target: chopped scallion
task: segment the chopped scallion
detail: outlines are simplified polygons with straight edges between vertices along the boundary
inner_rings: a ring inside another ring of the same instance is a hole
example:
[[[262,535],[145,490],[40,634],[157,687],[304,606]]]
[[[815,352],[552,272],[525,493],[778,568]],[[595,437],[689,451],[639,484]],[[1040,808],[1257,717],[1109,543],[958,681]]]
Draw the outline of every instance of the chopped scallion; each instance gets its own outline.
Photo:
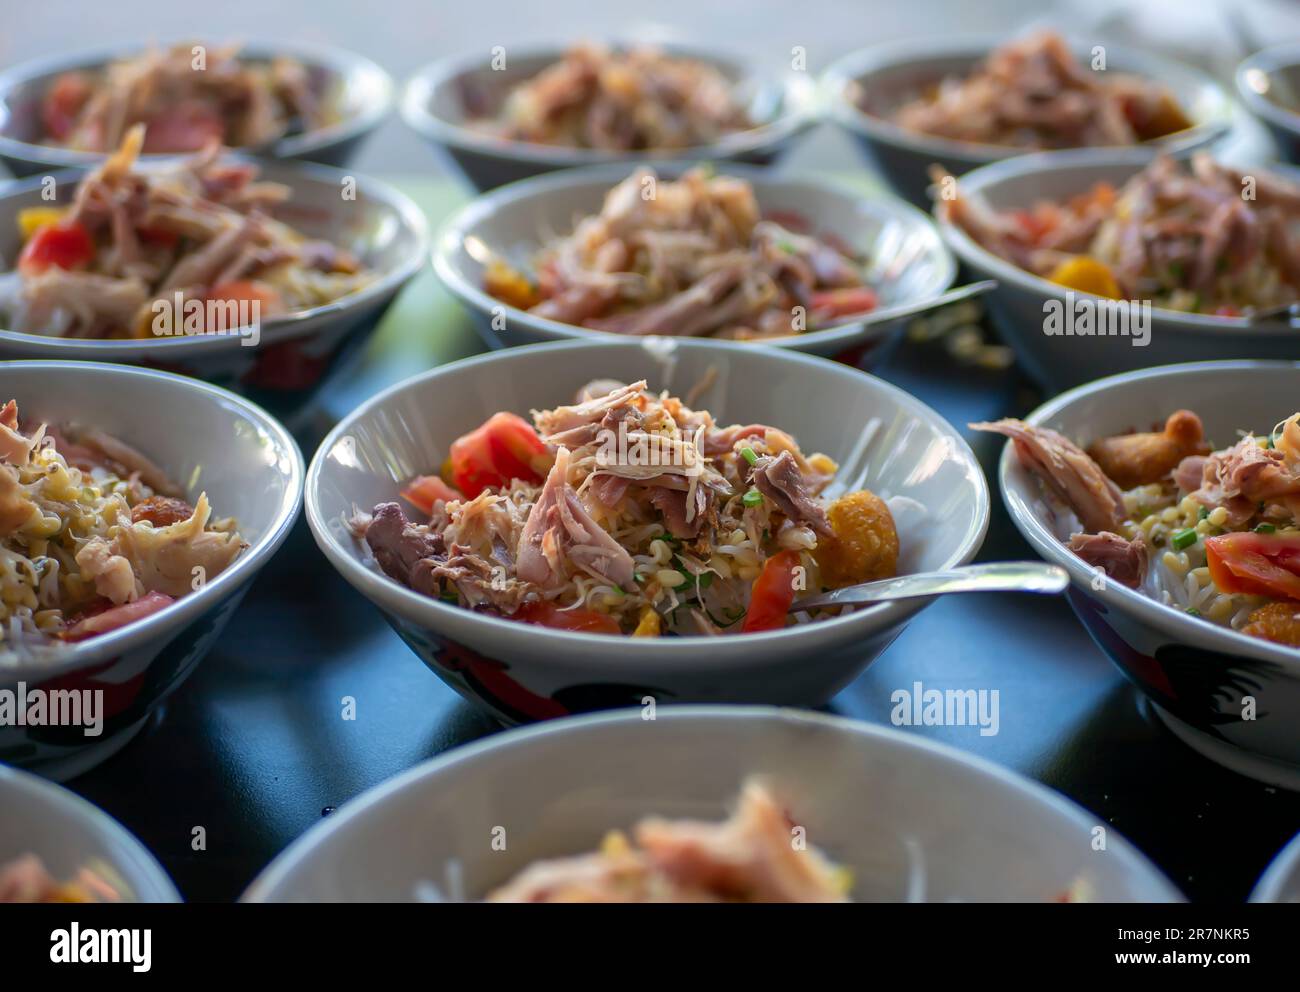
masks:
[[[1197,531],[1193,528],[1188,528],[1175,532],[1171,537],[1171,545],[1175,550],[1180,551],[1185,549],[1195,544],[1198,538]]]
[[[1266,522],[1262,522],[1254,528],[1255,533],[1266,534],[1273,534],[1276,530],[1275,525]]]
[[[761,505],[763,498],[761,493],[755,488],[752,488],[743,495],[742,500],[744,506],[751,507]]]
[[[751,447],[746,446],[741,449],[741,454],[750,465],[756,464],[758,457],[757,455]]]

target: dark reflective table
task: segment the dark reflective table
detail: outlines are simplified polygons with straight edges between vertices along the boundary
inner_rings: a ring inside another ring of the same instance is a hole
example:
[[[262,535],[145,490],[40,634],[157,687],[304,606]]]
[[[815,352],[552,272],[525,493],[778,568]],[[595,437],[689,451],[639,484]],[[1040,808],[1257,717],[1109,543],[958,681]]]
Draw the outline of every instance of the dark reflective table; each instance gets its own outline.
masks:
[[[135,740],[104,764],[69,785],[116,817],[156,854],[189,901],[234,900],[268,862],[328,811],[417,762],[501,728],[432,675],[367,603],[334,573],[301,520],[286,544],[257,580],[217,647]],[[831,713],[889,724],[892,693],[920,681],[927,688],[997,689],[1000,696],[999,733],[982,737],[976,727],[906,728],[1014,769],[1062,792],[1138,846],[1194,901],[1242,901],[1270,859],[1300,827],[1300,796],[1257,783],[1205,760],[1176,740],[1084,632],[1063,599],[983,596],[947,598],[921,613],[865,674],[830,703]],[[481,346],[463,317],[427,272],[409,288],[356,363],[338,375],[294,427],[308,459],[328,425],[378,390],[427,367],[477,352]],[[955,424],[1028,412],[1040,399],[1015,371],[987,371],[956,362],[941,344],[905,342],[875,371],[932,406]],[[994,481],[992,521],[981,560],[1034,557],[1003,510]],[[437,224],[461,196],[448,188],[407,184]],[[991,480],[1001,441],[983,434],[971,439]],[[355,699],[356,720],[343,720],[344,697]],[[203,827],[205,850],[192,844],[196,827]]]

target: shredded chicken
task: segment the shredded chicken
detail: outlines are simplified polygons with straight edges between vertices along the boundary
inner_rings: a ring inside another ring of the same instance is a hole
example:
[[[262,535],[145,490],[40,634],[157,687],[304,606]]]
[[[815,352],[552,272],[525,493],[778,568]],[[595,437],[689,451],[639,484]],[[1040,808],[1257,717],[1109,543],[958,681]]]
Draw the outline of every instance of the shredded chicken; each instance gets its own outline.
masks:
[[[947,77],[895,111],[894,120],[907,129],[958,141],[1036,149],[1136,145],[1192,126],[1167,86],[1105,67],[1099,69],[1079,63],[1060,34],[1042,30],[997,48],[965,77]],[[864,94],[865,109],[872,110],[870,94]]]
[[[775,338],[825,328],[876,309],[878,293],[866,284],[864,260],[831,238],[811,236],[798,216],[763,217],[749,182],[694,169],[675,182],[663,179],[643,167],[609,192],[599,214],[582,218],[571,234],[553,241],[538,255],[536,283],[500,262],[488,267],[485,286],[494,296],[548,319],[623,335],[711,336],[740,339]]]
[[[698,60],[674,57],[646,45],[623,51],[589,43],[572,47],[563,58],[510,90],[494,116],[470,115],[476,128],[509,140],[622,152],[649,150],[685,149],[712,143],[727,134],[754,126],[729,81],[720,71]],[[470,109],[498,102],[487,91],[467,90],[462,97]]]
[[[801,846],[792,842],[793,821],[766,787],[753,779],[744,785],[736,811],[729,820],[719,823],[653,818],[643,820],[633,828],[634,843],[620,833],[610,834],[599,853],[535,863],[487,897],[494,902],[687,902],[846,903],[849,876],[812,845]]]
[[[239,45],[212,46],[183,43],[164,50],[151,48],[142,54],[112,63],[98,72],[77,71],[57,75],[45,92],[40,111],[45,143],[81,151],[108,152],[118,145],[126,131],[137,124],[148,128],[143,150],[147,153],[178,153],[196,151],[214,141],[232,147],[265,145],[288,134],[322,126],[334,117],[304,64],[283,55],[266,62],[241,58]]]

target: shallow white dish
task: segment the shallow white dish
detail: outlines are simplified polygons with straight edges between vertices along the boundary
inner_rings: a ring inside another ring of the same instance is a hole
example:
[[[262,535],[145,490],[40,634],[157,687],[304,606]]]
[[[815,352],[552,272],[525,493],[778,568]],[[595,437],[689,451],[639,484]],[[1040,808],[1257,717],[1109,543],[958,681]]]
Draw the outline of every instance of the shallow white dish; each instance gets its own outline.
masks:
[[[633,341],[604,339],[511,349],[443,366],[394,386],[351,413],[324,439],[308,471],[307,518],[320,548],[345,579],[380,609],[408,645],[447,683],[512,722],[638,702],[647,694],[666,702],[757,702],[818,706],[855,678],[929,599],[885,602],[846,616],[772,632],[716,637],[635,638],[565,632],[476,613],[419,595],[384,575],[342,523],[346,515],[396,498],[405,481],[440,467],[453,441],[502,409],[523,415],[569,401],[579,387],[597,378],[647,379],[651,388],[685,394],[713,368],[718,377],[697,403],[723,423],[765,423],[790,431],[806,452],[822,451],[841,465],[838,482],[849,490],[868,487],[883,497],[906,497],[925,507],[925,515],[899,514],[900,572],[936,569],[967,562],[977,553],[988,523],[988,495],[984,475],[965,441],[941,416],[894,386],[836,363],[762,347],[733,348],[702,340],[650,338]]]
[[[812,845],[854,872],[853,899],[861,901],[1053,901],[1070,889],[1097,901],[1181,901],[1181,895],[1145,858],[1101,820],[1048,789],[990,763],[902,731],[819,714],[764,707],[682,707],[645,719],[640,710],[585,716],[500,734],[433,759],[360,796],[302,836],[265,870],[242,897],[247,902],[319,902],[412,901],[435,885],[445,897],[478,900],[534,860],[594,850],[605,833],[650,815],[721,820],[749,775],[764,777]],[[505,850],[493,850],[493,836],[505,836]]]
[[[1297,835],[1281,850],[1261,876],[1249,898],[1249,902],[1264,903],[1300,903],[1300,835]]]

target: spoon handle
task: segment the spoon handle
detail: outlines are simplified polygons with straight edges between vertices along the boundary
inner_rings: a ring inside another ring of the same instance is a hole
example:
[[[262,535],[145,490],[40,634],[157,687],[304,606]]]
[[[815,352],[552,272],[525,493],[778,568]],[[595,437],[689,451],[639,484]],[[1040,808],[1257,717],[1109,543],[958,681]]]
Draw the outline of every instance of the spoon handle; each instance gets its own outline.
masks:
[[[1006,591],[1053,594],[1062,592],[1069,584],[1068,574],[1062,567],[1037,561],[1005,561],[963,566],[943,571],[919,573],[846,587],[822,594],[816,594],[796,601],[790,606],[791,611],[823,607],[867,604],[881,601],[960,592],[999,592]]]

